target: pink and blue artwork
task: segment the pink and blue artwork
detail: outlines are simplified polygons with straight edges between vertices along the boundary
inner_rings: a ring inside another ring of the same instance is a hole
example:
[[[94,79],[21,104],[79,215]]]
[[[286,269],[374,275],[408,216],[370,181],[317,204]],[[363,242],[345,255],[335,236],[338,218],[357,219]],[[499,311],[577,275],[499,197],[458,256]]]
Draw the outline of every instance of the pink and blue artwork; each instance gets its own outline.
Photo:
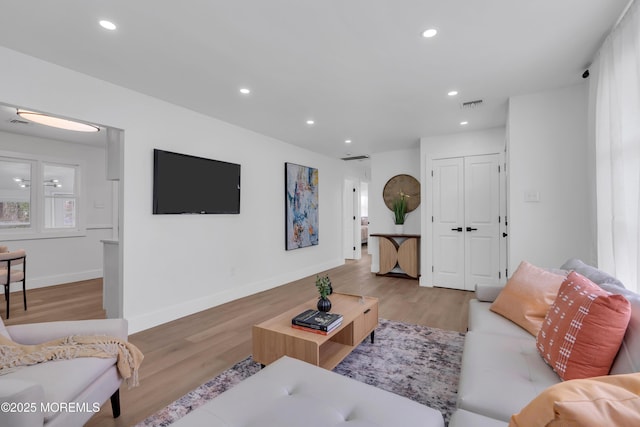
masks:
[[[286,189],[285,200],[286,222],[286,250],[296,249],[311,246],[318,244],[318,225],[319,221],[318,210],[318,169],[291,163],[285,163],[285,183]]]

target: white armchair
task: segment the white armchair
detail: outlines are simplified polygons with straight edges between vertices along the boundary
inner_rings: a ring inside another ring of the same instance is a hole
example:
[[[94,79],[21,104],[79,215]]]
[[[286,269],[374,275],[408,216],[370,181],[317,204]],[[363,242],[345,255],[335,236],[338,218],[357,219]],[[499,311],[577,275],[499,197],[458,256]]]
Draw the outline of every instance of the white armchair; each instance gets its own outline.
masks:
[[[122,380],[115,366],[116,358],[104,359],[91,357],[66,360],[57,360],[30,366],[21,367],[5,375],[0,376],[0,427],[61,426],[83,426],[109,397],[111,399],[114,418],[120,415],[119,390]],[[128,325],[125,319],[100,319],[102,320],[65,321],[17,325],[5,327],[0,319],[0,333],[21,344],[37,344],[69,335],[106,335],[128,340]]]

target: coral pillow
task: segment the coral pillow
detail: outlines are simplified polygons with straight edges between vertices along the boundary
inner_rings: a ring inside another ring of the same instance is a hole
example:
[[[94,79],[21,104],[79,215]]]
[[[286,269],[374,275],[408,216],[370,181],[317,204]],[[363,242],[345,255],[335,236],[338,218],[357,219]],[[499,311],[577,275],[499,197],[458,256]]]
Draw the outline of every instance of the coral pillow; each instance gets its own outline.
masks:
[[[543,358],[563,380],[567,380],[607,375],[622,342],[631,314],[630,303],[621,295],[611,295],[580,274],[571,271],[561,286],[556,299],[549,311],[538,334],[536,343],[538,351]]]
[[[553,273],[533,265],[523,260],[489,309],[517,324],[534,336],[538,333],[549,309],[556,297],[559,288],[566,276]]]
[[[544,391],[533,400],[519,413],[512,416],[510,422],[509,427],[575,426],[588,427],[617,426],[640,426],[640,373],[615,375],[562,382],[552,386]]]

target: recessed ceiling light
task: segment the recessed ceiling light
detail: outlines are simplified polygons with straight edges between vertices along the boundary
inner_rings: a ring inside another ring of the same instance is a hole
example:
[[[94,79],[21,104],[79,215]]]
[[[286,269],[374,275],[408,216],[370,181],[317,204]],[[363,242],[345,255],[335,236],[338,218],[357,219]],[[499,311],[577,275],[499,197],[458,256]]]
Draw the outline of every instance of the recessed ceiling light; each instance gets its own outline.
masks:
[[[463,125],[463,126],[468,124],[468,121],[463,121],[459,123],[461,124],[459,125]]]
[[[117,28],[115,24],[113,22],[106,20],[100,20],[99,22],[100,26],[101,26],[106,29],[109,30],[113,31],[114,30]]]
[[[456,96],[458,93],[459,92],[454,90],[449,92],[448,91],[448,96]]]
[[[428,29],[422,33],[423,37],[428,38],[434,37],[437,33],[438,31],[435,29]]]
[[[352,141],[350,139],[348,139],[344,141],[346,142],[344,143],[350,144]]]
[[[242,88],[238,91],[241,91],[239,92],[246,95],[251,93],[251,90],[247,88]]]
[[[96,126],[89,124],[78,122],[44,114],[25,110],[18,109],[17,114],[21,117],[36,123],[57,128],[68,130],[86,132],[97,132],[101,129]]]
[[[316,122],[315,121],[310,119],[306,121],[306,124],[311,125],[312,125]]]

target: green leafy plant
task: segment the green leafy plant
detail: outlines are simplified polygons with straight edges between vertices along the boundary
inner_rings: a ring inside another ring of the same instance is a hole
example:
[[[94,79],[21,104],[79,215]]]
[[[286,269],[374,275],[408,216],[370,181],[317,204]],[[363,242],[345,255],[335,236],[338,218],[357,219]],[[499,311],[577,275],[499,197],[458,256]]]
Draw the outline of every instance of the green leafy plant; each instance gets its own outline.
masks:
[[[322,299],[326,299],[328,295],[332,292],[331,283],[330,279],[329,279],[328,275],[322,276],[317,275],[315,284],[318,291]]]
[[[400,193],[398,198],[394,199],[392,206],[393,206],[394,220],[397,225],[404,224],[407,214],[407,202],[406,198],[409,197],[403,193]]]

